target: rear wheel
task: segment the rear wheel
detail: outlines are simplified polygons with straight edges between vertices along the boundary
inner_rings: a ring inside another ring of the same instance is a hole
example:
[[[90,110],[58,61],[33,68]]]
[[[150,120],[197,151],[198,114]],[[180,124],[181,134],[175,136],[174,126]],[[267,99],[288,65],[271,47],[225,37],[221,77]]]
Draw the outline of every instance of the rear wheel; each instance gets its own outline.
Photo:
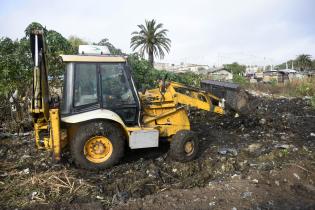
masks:
[[[105,122],[97,121],[82,125],[78,130],[74,137],[71,141],[71,153],[75,163],[78,167],[87,169],[92,170],[98,170],[110,167],[117,163],[120,160],[124,153],[124,145],[125,141],[124,136],[121,129],[116,125],[109,122]]]
[[[187,162],[192,160],[195,159],[199,151],[199,143],[197,138],[194,132],[187,130],[183,130],[179,131],[173,136],[170,147],[170,154],[173,159],[177,161],[183,162]]]

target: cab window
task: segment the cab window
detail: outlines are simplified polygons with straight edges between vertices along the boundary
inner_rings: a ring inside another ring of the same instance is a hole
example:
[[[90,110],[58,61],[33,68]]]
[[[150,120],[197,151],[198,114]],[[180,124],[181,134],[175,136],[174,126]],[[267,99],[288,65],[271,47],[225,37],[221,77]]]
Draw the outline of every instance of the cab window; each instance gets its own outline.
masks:
[[[107,107],[116,107],[120,106],[125,105],[135,104],[135,100],[128,82],[126,78],[123,69],[124,71],[124,64],[120,63],[116,63],[118,64],[101,64],[100,66],[101,78],[102,78],[101,82],[103,101],[104,106]]]
[[[79,106],[96,103],[98,102],[97,91],[97,68],[96,64],[76,64],[75,67],[75,84],[74,93],[74,104],[75,106]]]

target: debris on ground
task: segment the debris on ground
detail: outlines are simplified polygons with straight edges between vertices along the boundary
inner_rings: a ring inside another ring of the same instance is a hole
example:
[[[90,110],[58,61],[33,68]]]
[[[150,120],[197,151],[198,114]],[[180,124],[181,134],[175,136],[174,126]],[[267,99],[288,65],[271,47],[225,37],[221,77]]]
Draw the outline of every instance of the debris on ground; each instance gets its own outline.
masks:
[[[198,134],[201,149],[199,157],[194,161],[183,163],[173,161],[168,155],[169,144],[165,143],[161,144],[159,148],[148,149],[128,150],[121,163],[109,169],[96,172],[87,171],[75,168],[68,151],[64,153],[60,164],[53,164],[49,152],[37,151],[34,146],[32,131],[21,135],[7,134],[0,134],[0,209],[95,209],[250,209],[315,209],[315,149],[315,112],[307,98],[276,98],[260,96],[253,96],[251,100],[251,114],[234,116],[235,114],[220,116],[201,111],[191,111],[190,116],[192,129]]]

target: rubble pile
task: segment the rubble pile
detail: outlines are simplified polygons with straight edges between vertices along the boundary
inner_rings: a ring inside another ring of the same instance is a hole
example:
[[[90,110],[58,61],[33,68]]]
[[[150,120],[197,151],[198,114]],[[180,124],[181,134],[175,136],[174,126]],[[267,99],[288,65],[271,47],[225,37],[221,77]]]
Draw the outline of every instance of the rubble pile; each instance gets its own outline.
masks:
[[[200,156],[195,160],[187,163],[179,163],[171,160],[168,154],[169,143],[162,143],[159,148],[151,149],[128,150],[124,158],[120,164],[107,170],[96,172],[91,172],[75,168],[68,152],[64,154],[62,163],[56,165],[52,163],[49,153],[35,150],[32,135],[19,136],[3,136],[0,142],[0,156],[1,160],[0,173],[0,208],[49,208],[53,209],[61,207],[68,209],[92,208],[143,209],[155,208],[174,209],[297,209],[315,208],[315,189],[314,185],[315,177],[315,111],[310,105],[309,99],[295,98],[290,99],[282,98],[275,99],[255,96],[250,101],[251,111],[245,115],[240,115],[233,113],[221,116],[201,111],[190,111],[191,126],[198,136],[201,146]]]

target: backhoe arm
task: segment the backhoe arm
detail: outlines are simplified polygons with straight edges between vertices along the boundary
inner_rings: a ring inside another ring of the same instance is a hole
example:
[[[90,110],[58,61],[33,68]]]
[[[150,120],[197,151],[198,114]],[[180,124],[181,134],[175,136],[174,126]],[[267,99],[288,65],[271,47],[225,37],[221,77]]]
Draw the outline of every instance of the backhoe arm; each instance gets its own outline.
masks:
[[[224,101],[221,100],[217,97],[213,95],[212,94],[198,88],[197,88],[186,86],[182,84],[174,82],[169,83],[168,91],[173,95],[174,100],[176,103],[186,105],[200,109],[213,112],[220,114],[224,114]]]
[[[33,77],[33,94],[31,107],[35,122],[39,120],[39,121],[43,120],[48,121],[49,119],[49,96],[48,81],[48,77],[46,57],[46,48],[44,38],[43,31],[37,31],[33,31],[30,35],[30,40],[32,56],[34,64]]]
[[[33,79],[33,92],[31,106],[31,110],[33,117],[34,121],[35,143],[38,149],[45,149],[52,150],[53,154],[53,159],[58,161],[60,158],[61,147],[60,142],[60,125],[59,108],[49,108],[49,97],[48,74],[46,54],[46,47],[45,43],[44,34],[42,30],[35,30],[30,35],[30,43],[33,61],[34,62]]]

